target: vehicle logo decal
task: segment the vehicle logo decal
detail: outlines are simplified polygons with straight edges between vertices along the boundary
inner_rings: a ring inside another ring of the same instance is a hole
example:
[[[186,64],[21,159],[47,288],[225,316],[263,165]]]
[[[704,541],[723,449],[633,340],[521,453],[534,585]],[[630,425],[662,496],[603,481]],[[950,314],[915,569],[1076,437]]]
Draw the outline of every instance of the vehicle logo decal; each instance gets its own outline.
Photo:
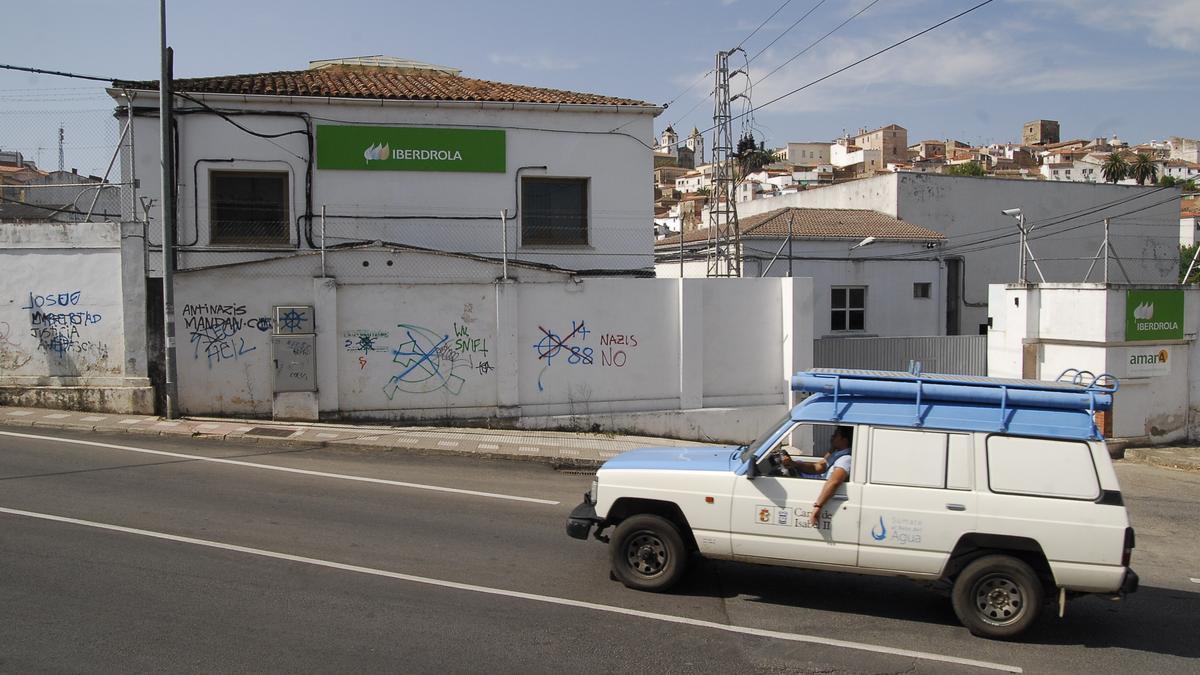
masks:
[[[888,530],[884,524],[882,516],[879,517],[878,533],[877,528],[873,527],[871,533],[872,538],[877,541],[883,541],[887,536]]]

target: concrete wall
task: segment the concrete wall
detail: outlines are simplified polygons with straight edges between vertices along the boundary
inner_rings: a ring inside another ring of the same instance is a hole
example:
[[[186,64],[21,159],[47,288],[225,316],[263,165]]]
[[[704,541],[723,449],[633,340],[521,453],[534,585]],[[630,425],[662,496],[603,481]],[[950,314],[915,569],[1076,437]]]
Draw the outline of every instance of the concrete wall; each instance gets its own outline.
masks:
[[[154,406],[146,377],[144,288],[138,284],[142,256],[139,241],[130,244],[117,223],[33,223],[0,225],[0,331],[0,403],[93,409],[117,412],[150,412]],[[122,255],[128,255],[130,270],[122,269]]]
[[[1200,329],[1200,288],[1185,288],[1184,339],[1129,342],[1125,340],[1125,291],[1151,288],[1179,289],[1179,286],[1140,286],[1089,284],[1053,284],[1044,286],[994,285],[990,289],[988,352],[989,375],[1001,377],[1030,377],[1052,381],[1069,368],[1112,374],[1121,380],[1112,411],[1112,436],[1137,442],[1165,443],[1200,438],[1200,373],[1195,372],[1198,355],[1196,337]],[[1150,352],[1167,354],[1159,373],[1150,374],[1130,368],[1130,354]]]
[[[300,98],[280,99],[203,96],[210,106],[260,112],[306,113],[323,118],[319,123],[506,129],[507,172],[499,173],[315,170],[312,200],[316,214],[326,204],[329,243],[380,240],[444,250],[496,254],[503,250],[500,210],[509,210],[508,246],[515,258],[573,269],[649,270],[652,266],[652,163],[651,142],[653,113],[614,108],[604,112],[565,107],[454,105],[414,102],[336,102]],[[179,243],[209,246],[209,172],[215,170],[288,171],[290,178],[292,233],[289,247],[308,248],[295,223],[304,214],[305,166],[309,151],[305,137],[299,134],[264,140],[244,133],[212,114],[190,113],[177,116],[179,132]],[[589,178],[589,241],[586,246],[558,247],[523,246],[519,237],[518,170],[520,175]],[[135,159],[122,165],[140,181],[137,197],[159,199],[158,120],[139,114],[134,123]],[[240,254],[227,248],[182,253],[181,268],[260,259],[278,254]],[[267,135],[305,129],[303,119],[278,115],[238,116],[244,126]],[[157,106],[156,98],[142,93],[136,104]],[[151,232],[159,232],[157,211],[151,211]],[[350,217],[398,216],[404,219],[364,220]]]
[[[905,172],[860,180],[747,203],[738,207],[740,217],[788,206],[819,208],[859,208],[876,210],[937,231],[949,237],[940,254],[944,257],[961,257],[964,264],[964,292],[960,329],[962,334],[975,334],[987,320],[988,284],[1016,281],[1018,256],[1015,220],[1000,213],[1003,209],[1022,207],[1028,223],[1046,227],[1043,231],[1033,230],[1030,245],[1049,283],[1081,282],[1103,239],[1103,218],[1112,217],[1112,243],[1133,283],[1175,283],[1178,274],[1179,210],[1178,192],[1147,187],[1099,184],[1063,183],[948,176]],[[1110,282],[1127,282],[1115,262],[1110,262]],[[1030,280],[1039,280],[1031,263]],[[1090,279],[1098,280],[1099,265]]]
[[[323,280],[304,274],[312,256],[180,273],[176,289],[181,405],[185,413],[266,416],[278,411],[271,351],[273,305],[311,305],[316,307],[317,408],[321,417],[406,421],[469,420],[528,427],[582,427],[710,440],[747,440],[783,411],[790,399],[787,376],[812,364],[812,287],[809,279],[684,280],[580,278],[517,266],[518,281],[495,281],[495,265],[470,273],[468,260],[453,284],[391,279],[380,257],[405,255],[393,269],[413,267],[413,258],[434,258],[453,266],[454,258],[425,253],[353,250],[328,253],[327,268],[342,275]],[[376,256],[369,268],[358,265],[365,256]]]

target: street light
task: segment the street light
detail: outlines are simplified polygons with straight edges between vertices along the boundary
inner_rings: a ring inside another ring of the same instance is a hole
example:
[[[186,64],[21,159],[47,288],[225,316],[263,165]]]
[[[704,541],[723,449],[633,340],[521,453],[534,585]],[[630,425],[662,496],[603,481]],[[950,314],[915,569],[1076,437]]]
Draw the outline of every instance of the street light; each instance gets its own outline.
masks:
[[[855,249],[873,244],[876,240],[876,236],[868,236],[850,248],[849,250],[855,250]]]
[[[1012,208],[1001,210],[1002,214],[1017,219],[1020,233],[1019,248],[1020,257],[1018,270],[1020,283],[1028,283],[1027,274],[1026,254],[1032,259],[1043,284],[1046,281],[1040,268],[1028,245],[1028,234],[1032,228],[1026,228],[1024,215],[1021,208]]]

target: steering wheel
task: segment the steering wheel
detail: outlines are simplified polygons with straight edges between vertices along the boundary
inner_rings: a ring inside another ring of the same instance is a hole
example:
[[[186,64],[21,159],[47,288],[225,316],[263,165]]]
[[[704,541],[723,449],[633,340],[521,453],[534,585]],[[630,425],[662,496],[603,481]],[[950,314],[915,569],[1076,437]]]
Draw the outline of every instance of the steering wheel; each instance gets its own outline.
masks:
[[[783,458],[786,452],[780,447],[771,451],[768,458],[773,470],[778,472],[780,476],[791,477],[795,476],[793,470],[783,464]]]

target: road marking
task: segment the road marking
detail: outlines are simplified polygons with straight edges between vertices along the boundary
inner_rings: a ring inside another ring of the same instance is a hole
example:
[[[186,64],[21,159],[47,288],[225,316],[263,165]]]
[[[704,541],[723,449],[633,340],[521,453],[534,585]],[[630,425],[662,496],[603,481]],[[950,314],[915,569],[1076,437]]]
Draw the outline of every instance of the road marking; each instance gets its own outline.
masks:
[[[500,446],[496,444],[486,443],[479,442],[477,446],[479,450],[496,451],[500,449]]]
[[[139,423],[145,420],[142,419],[131,418],[127,419],[119,420],[118,424],[129,425]]]
[[[65,413],[56,413],[54,414],[50,414],[44,415],[44,419],[65,419],[71,416]]]
[[[540,448],[536,447],[526,446],[520,446],[516,449],[519,453],[528,454],[536,454],[540,453]]]
[[[310,476],[418,489],[489,498],[549,505],[559,505],[558,501],[416,483],[292,468],[235,460],[164,451],[98,442],[12,432],[0,431],[0,435],[5,436],[96,447],[170,457],[268,470]]]
[[[7,411],[5,415],[12,416],[28,416],[33,414],[32,412],[28,411],[12,410],[14,411]]]
[[[195,429],[201,431],[209,431],[213,430],[218,429],[220,425],[215,423],[204,423],[196,426]]]
[[[339,435],[334,433],[317,433],[315,437],[326,439],[338,438]]]
[[[106,419],[105,417],[101,416],[89,416],[85,417],[81,417],[81,421],[88,422],[97,422]]]
[[[1200,578],[1190,578],[1191,583],[1195,583],[1200,584]]]
[[[229,551],[393,579],[431,586],[597,611],[753,636],[796,642],[808,643],[938,662],[1016,673],[1024,672],[1020,667],[939,654],[802,634],[777,632],[766,629],[731,625],[710,621],[557,597],[462,583],[383,570],[226,543],[61,516],[0,507],[0,513],[70,524]]]
[[[457,448],[461,443],[454,441],[438,441],[437,445],[441,447],[453,448]]]

